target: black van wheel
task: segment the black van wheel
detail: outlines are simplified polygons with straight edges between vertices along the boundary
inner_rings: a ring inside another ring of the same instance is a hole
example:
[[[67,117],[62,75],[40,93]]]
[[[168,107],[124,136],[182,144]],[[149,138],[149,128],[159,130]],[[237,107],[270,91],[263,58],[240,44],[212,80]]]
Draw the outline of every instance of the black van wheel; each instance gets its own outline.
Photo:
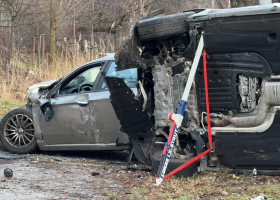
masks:
[[[188,159],[172,159],[172,157],[169,161],[169,163],[166,170],[166,175],[179,167],[184,164],[188,161],[195,157],[195,155],[190,155]],[[183,169],[175,174],[177,176],[182,176],[186,177],[191,176],[197,171],[197,168],[200,162],[196,161],[195,162],[188,166]],[[162,150],[155,150],[152,157],[152,168],[155,173],[156,173],[159,167],[162,153]]]
[[[193,12],[189,12],[187,13],[183,13],[152,18],[138,21],[137,28],[140,40],[145,41],[153,40],[161,38],[169,37],[183,34],[188,32],[189,31],[189,27],[187,22],[187,18],[191,15],[195,13]]]

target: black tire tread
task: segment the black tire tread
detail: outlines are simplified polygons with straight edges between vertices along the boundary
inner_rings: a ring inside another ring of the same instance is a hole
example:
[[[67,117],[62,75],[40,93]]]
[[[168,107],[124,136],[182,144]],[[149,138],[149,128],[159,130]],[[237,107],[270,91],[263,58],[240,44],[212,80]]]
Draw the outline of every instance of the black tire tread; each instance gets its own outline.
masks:
[[[137,27],[140,40],[144,41],[153,40],[165,37],[169,37],[186,33],[189,31],[188,23],[187,22],[187,18],[194,13],[181,13],[179,14],[169,15],[161,17],[157,17],[149,19],[139,21]]]
[[[196,161],[195,162],[188,166],[183,169],[175,174],[177,176],[181,176],[188,177],[193,175],[197,170],[199,163],[200,162]],[[171,158],[167,167],[165,175],[171,172],[188,161],[189,160],[177,159],[173,159]],[[158,169],[160,164],[160,160],[162,152],[162,150],[156,150],[153,155],[152,158],[152,170],[153,168],[154,172],[157,172]]]
[[[151,166],[152,163],[151,162],[148,158],[146,158],[141,147],[139,142],[136,140],[132,140],[132,142],[134,150],[134,154],[136,158],[140,163]]]

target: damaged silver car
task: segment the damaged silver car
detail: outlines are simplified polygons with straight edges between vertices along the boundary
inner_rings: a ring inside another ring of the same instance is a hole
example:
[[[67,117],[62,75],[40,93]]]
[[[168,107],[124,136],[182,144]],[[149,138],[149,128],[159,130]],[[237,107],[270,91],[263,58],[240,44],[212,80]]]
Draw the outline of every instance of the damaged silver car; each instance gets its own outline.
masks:
[[[112,103],[123,129],[129,136],[134,146],[138,147],[137,159],[158,169],[163,148],[160,142],[166,142],[169,136],[169,130],[172,122],[168,120],[168,113],[176,113],[185,87],[200,38],[204,38],[204,48],[207,53],[207,67],[210,108],[210,121],[207,121],[206,110],[203,63],[200,59],[184,114],[184,119],[180,128],[167,170],[170,171],[200,154],[209,148],[207,131],[205,127],[210,123],[212,127],[213,147],[212,151],[191,165],[180,171],[178,175],[190,175],[197,171],[203,171],[208,170],[217,171],[226,166],[236,170],[250,170],[257,169],[259,173],[273,173],[278,172],[280,165],[280,134],[278,128],[280,124],[280,24],[280,4],[276,4],[219,10],[209,9],[188,10],[183,13],[179,14],[147,18],[139,21],[134,26],[131,37],[125,41],[121,49],[116,55],[117,70],[123,70],[137,67],[139,76],[138,95],[134,95],[123,79],[112,77],[105,77],[111,94]]]
[[[28,90],[28,102],[25,108],[14,108],[4,116],[1,122],[1,133],[0,138],[3,145],[8,151],[15,153],[31,153],[39,147],[40,150],[48,151],[55,150],[120,150],[129,149],[130,144],[129,137],[125,133],[120,130],[121,126],[113,108],[110,102],[108,88],[104,82],[103,75],[118,77],[124,79],[125,83],[136,94],[138,93],[136,88],[138,73],[136,68],[117,71],[113,53],[103,58],[84,64],[63,78],[55,81],[50,81],[33,85]]]
[[[127,39],[115,57],[115,62],[112,56],[85,64],[67,76],[44,87],[30,89],[27,109],[19,108],[10,111],[1,122],[1,141],[8,150],[15,153],[26,153],[38,147],[42,150],[76,150],[127,149],[117,144],[133,143],[135,157],[142,163],[152,165],[155,169],[159,167],[163,146],[157,143],[166,142],[172,122],[168,120],[168,113],[176,113],[184,90],[200,39],[204,38],[204,48],[207,53],[207,67],[210,109],[210,122],[206,116],[206,103],[202,57],[197,69],[184,114],[184,119],[179,131],[167,170],[171,171],[208,149],[207,122],[212,124],[213,147],[212,151],[178,173],[180,175],[191,175],[196,171],[212,170],[217,171],[226,166],[236,170],[258,170],[258,174],[263,173],[279,173],[280,137],[278,130],[280,123],[280,22],[280,4],[269,5],[220,10],[210,9],[188,10],[179,14],[165,16],[162,11],[157,11],[138,21],[133,28],[131,37]]]

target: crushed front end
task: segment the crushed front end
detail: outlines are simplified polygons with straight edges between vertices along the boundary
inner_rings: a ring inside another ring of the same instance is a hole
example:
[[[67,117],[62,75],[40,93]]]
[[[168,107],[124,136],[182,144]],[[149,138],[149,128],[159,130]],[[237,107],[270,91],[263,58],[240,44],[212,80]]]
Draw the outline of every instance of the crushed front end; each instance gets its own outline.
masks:
[[[167,117],[169,113],[176,113],[186,84],[202,31],[204,32],[205,48],[207,52],[207,67],[209,91],[210,121],[212,127],[213,149],[210,154],[205,156],[181,173],[181,175],[191,175],[195,170],[202,171],[207,170],[218,171],[224,166],[239,169],[245,169],[274,170],[280,167],[279,148],[280,136],[277,131],[280,105],[280,55],[280,26],[279,22],[280,14],[280,9],[276,3],[271,5],[247,7],[235,9],[215,10],[207,10],[197,13],[190,11],[182,14],[159,17],[141,20],[135,24],[130,38],[126,41],[116,56],[119,70],[138,67],[138,95],[134,96],[130,89],[125,85],[122,79],[105,77],[111,93],[112,104],[124,130],[136,145],[136,156],[140,161],[157,168],[163,147],[155,142],[166,142],[171,124]],[[184,118],[171,156],[169,172],[209,148],[207,143],[208,139],[206,127],[207,123],[203,66],[201,58],[192,86],[184,114]]]

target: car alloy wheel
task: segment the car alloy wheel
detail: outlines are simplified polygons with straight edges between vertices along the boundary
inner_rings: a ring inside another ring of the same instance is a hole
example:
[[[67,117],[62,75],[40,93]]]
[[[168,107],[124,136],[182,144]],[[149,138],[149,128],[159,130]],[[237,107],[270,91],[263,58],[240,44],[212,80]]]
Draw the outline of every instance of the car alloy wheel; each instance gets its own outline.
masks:
[[[29,117],[27,115],[21,114],[16,114],[12,116],[6,121],[4,128],[4,137],[7,142],[12,146],[18,148],[22,148],[27,146],[31,144],[35,137],[33,120]]]

